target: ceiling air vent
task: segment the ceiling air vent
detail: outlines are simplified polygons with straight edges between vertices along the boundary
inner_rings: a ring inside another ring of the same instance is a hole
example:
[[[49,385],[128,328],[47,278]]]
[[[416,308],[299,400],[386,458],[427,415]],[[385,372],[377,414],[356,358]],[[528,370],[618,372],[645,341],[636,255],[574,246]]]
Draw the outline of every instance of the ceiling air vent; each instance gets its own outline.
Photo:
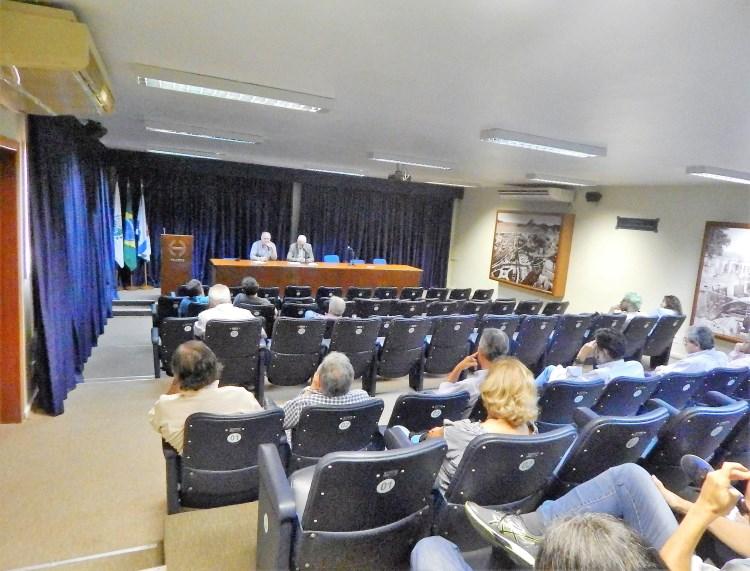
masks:
[[[529,201],[545,201],[565,203],[573,203],[575,196],[575,190],[555,187],[535,185],[506,185],[497,190],[498,195],[503,199]]]

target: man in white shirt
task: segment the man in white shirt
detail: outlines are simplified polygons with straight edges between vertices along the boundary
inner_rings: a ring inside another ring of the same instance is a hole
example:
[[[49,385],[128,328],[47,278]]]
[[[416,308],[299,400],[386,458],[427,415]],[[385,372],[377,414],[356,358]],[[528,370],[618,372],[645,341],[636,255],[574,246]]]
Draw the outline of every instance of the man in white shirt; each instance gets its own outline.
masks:
[[[750,368],[750,341],[736,343],[735,348],[728,356],[729,360],[728,367],[735,368]]]
[[[314,257],[311,245],[307,243],[306,235],[299,235],[296,242],[291,245],[288,252],[287,261],[291,262],[310,263],[314,262]]]
[[[203,311],[198,315],[198,319],[194,326],[194,334],[196,338],[204,338],[207,323],[212,320],[227,321],[249,321],[257,318],[248,310],[233,306],[230,291],[228,287],[222,284],[216,284],[210,288],[208,293],[209,303],[209,309]],[[265,336],[265,334],[262,329],[262,335]]]
[[[172,367],[174,374],[174,380],[168,392],[160,397],[148,414],[149,420],[153,427],[178,453],[182,454],[184,442],[184,427],[186,419],[192,414],[200,412],[216,414],[240,414],[261,411],[262,407],[251,393],[241,387],[232,386],[218,387],[221,369],[214,352],[201,341],[188,341],[177,348],[172,359]]]
[[[714,348],[714,334],[707,326],[692,326],[688,330],[683,340],[687,354],[684,358],[674,363],[656,368],[655,373],[662,375],[673,373],[703,373],[718,367],[728,367],[729,358],[726,354]]]
[[[262,261],[277,260],[277,250],[275,245],[271,240],[271,234],[265,230],[261,235],[261,239],[252,244],[250,252],[250,259],[254,261]]]

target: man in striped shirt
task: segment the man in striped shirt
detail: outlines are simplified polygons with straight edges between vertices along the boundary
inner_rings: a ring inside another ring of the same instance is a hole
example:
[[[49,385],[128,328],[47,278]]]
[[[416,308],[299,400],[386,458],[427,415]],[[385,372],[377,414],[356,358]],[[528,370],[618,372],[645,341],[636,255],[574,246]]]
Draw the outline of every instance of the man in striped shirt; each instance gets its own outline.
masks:
[[[354,375],[354,370],[347,356],[339,352],[331,352],[324,358],[314,376],[311,385],[305,388],[300,394],[283,405],[284,415],[284,429],[291,429],[298,424],[302,409],[309,406],[320,405],[346,406],[359,403],[368,400],[369,396],[365,391],[360,389],[350,390]]]

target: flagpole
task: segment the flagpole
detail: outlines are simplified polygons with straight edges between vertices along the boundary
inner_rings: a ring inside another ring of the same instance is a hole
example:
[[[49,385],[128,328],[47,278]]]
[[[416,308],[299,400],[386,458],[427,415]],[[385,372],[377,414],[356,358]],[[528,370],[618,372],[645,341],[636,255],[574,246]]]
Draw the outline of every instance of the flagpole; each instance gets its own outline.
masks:
[[[150,285],[148,281],[148,266],[149,262],[144,260],[144,283],[142,287],[142,289],[153,289],[153,286]]]

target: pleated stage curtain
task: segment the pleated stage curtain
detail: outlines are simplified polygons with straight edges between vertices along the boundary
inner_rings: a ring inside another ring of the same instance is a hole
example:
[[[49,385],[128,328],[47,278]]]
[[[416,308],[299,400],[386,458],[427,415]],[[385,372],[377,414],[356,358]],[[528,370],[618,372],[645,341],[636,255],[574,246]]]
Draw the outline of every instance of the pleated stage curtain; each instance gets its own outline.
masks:
[[[33,352],[35,380],[40,392],[37,402],[46,412],[57,415],[64,412],[64,399],[80,380],[84,364],[111,314],[112,299],[115,292],[110,191],[102,160],[104,148],[99,142],[90,138],[77,120],[71,117],[33,117],[29,118],[29,178],[30,200],[29,210],[34,291],[34,316],[35,338]]]

